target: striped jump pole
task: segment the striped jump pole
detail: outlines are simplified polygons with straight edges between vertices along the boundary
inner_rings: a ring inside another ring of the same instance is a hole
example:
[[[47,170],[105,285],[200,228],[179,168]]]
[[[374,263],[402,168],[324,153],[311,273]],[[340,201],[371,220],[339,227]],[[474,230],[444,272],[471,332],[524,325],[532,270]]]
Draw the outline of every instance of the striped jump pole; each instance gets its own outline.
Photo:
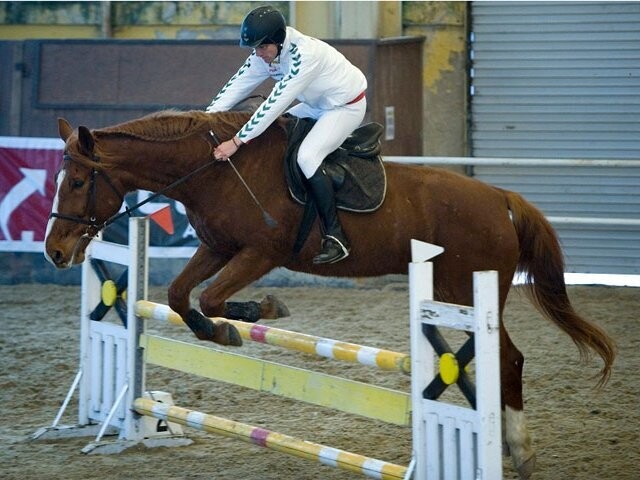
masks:
[[[269,326],[222,318],[210,318],[212,322],[225,321],[231,323],[237,328],[242,338],[246,340],[282,347],[291,350],[333,359],[377,367],[382,370],[397,371],[410,375],[411,367],[410,355],[387,350],[359,345],[301,333],[284,330]],[[168,322],[177,325],[185,326],[180,316],[166,305],[143,300],[136,302],[136,314],[143,318]]]
[[[407,467],[382,461],[320,444],[302,440],[297,438],[235,421],[144,398],[138,398],[134,401],[133,408],[138,414],[152,417],[181,425],[192,427],[202,431],[218,434],[237,439],[262,447],[310,460],[314,460],[326,465],[362,474],[368,477],[387,480],[396,480],[405,478]]]

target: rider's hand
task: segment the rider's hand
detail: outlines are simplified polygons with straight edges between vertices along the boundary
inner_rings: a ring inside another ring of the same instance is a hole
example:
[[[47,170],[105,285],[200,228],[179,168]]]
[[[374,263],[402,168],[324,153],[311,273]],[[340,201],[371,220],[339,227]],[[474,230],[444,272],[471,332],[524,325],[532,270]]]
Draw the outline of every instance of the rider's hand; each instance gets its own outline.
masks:
[[[231,139],[222,143],[214,149],[214,157],[216,160],[225,161],[229,159],[232,155],[236,153],[242,143],[237,137]]]

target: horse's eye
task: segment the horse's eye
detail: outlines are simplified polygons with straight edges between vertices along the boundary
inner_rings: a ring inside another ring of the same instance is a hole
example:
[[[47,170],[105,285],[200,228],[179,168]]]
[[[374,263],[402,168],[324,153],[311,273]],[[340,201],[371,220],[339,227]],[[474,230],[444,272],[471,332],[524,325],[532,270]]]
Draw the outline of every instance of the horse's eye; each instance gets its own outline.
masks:
[[[80,179],[76,179],[72,181],[72,186],[74,189],[78,189],[82,187],[84,185],[84,181]]]

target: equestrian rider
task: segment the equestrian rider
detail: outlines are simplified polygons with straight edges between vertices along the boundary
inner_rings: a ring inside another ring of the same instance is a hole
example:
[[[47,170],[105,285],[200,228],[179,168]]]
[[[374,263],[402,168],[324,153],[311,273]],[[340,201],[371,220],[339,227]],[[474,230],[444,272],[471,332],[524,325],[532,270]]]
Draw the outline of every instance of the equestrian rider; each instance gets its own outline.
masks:
[[[206,112],[226,111],[245,98],[268,77],[274,78],[277,82],[268,97],[233,138],[220,144],[214,151],[215,159],[227,160],[244,144],[259,136],[297,99],[300,103],[288,109],[288,113],[301,118],[310,117],[317,121],[299,147],[297,162],[305,177],[320,217],[323,231],[322,250],[313,260],[314,264],[335,263],[349,256],[350,245],[338,219],[332,182],[321,166],[323,159],[341,145],[344,141],[362,122],[366,109],[365,93],[367,82],[364,74],[335,49],[326,43],[303,34],[287,25],[281,13],[269,6],[263,6],[250,11],[244,19],[241,28],[240,46],[252,48],[252,53],[207,107]]]

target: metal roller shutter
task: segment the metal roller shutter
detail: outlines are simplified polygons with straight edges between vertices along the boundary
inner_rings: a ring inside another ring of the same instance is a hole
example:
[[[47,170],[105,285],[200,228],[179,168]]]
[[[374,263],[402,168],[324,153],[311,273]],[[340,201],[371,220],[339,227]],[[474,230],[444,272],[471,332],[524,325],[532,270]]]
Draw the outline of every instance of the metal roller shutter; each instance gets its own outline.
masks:
[[[640,160],[640,2],[485,2],[471,3],[471,144],[473,157],[563,159],[599,159]],[[640,219],[640,168],[552,167],[477,167],[473,174],[487,182],[520,192],[550,216]],[[640,274],[640,226],[590,225],[556,223],[567,258],[567,272]]]

